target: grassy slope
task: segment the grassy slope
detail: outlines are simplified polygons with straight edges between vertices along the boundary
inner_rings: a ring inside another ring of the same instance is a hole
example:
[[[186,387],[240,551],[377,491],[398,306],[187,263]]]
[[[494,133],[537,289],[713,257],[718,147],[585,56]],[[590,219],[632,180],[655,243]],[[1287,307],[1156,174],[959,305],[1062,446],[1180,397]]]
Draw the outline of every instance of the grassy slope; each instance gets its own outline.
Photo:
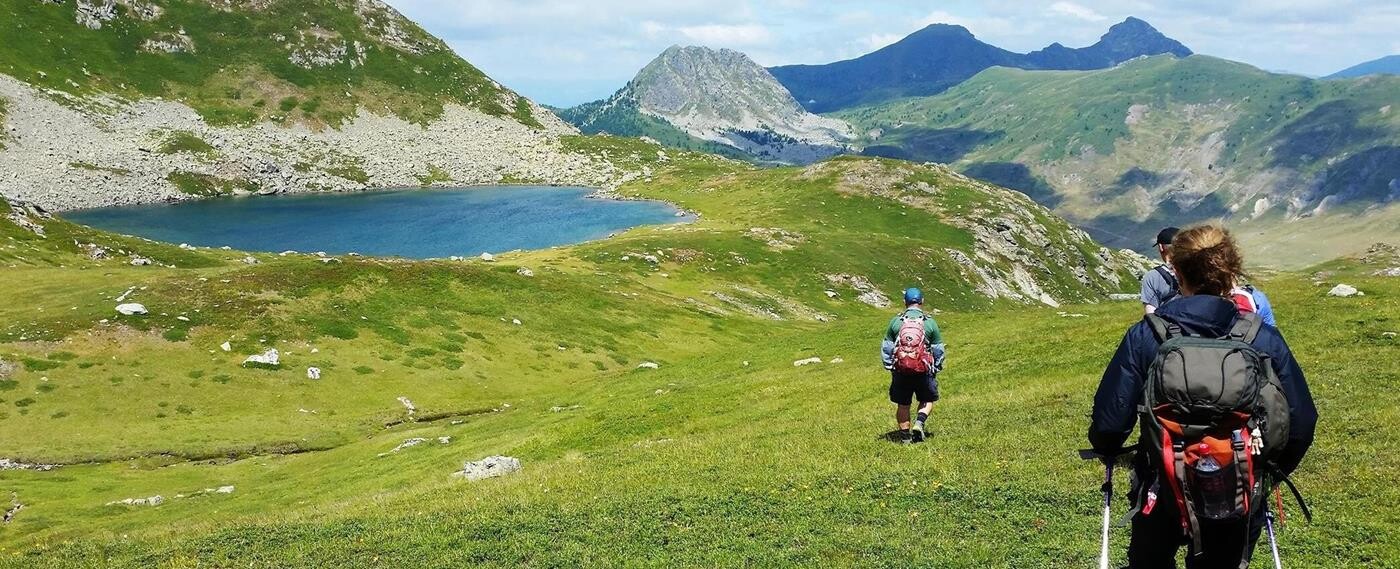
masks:
[[[245,123],[269,119],[336,125],[363,107],[373,112],[388,112],[421,123],[440,115],[444,102],[457,102],[493,115],[512,115],[526,124],[536,123],[528,106],[516,105],[516,98],[414,24],[392,11],[371,10],[365,17],[357,16],[353,0],[299,0],[287,2],[239,3],[233,8],[220,8],[207,1],[177,0],[142,1],[138,4],[158,6],[164,13],[150,22],[140,19],[124,4],[117,5],[118,17],[94,31],[76,23],[74,0],[59,3],[3,0],[0,6],[0,71],[34,85],[85,95],[107,93],[130,97],[162,97],[186,101],[211,123]],[[325,46],[344,43],[349,55],[332,65],[307,69],[289,62],[290,53],[304,44]],[[150,53],[140,47],[149,39],[163,37],[181,30],[193,41],[193,53]],[[383,39],[395,28],[420,54],[395,47]],[[326,36],[320,40],[299,34],[308,31]]]
[[[1165,57],[1143,58],[1109,70],[1086,72],[1030,72],[995,67],[938,96],[910,99],[842,112],[839,116],[867,129],[884,128],[885,135],[872,143],[905,158],[954,163],[1004,183],[1014,183],[1056,211],[1109,237],[1142,222],[1133,187],[1144,186],[1160,201],[1182,189],[1172,182],[1175,171],[1187,171],[1207,187],[1247,189],[1255,184],[1247,176],[1278,166],[1310,175],[1330,169],[1328,181],[1312,199],[1335,194],[1354,200],[1328,223],[1305,223],[1303,232],[1323,232],[1331,222],[1350,223],[1355,231],[1378,220],[1355,215],[1368,204],[1384,203],[1391,190],[1385,184],[1400,171],[1359,167],[1367,159],[1331,164],[1339,158],[1356,157],[1365,151],[1386,152],[1400,145],[1400,112],[1380,112],[1394,102],[1400,80],[1381,77],[1358,81],[1323,81],[1267,73],[1245,65],[1202,56],[1179,59]],[[1163,207],[1177,221],[1221,216],[1237,198],[1227,192],[1218,199],[1206,199],[1185,212]],[[1125,123],[1130,105],[1146,105],[1149,111],[1137,128]],[[1280,230],[1277,218],[1257,222],[1276,236],[1299,231],[1298,226]],[[1009,176],[992,165],[1026,164],[1031,171]],[[1220,137],[1218,156],[1203,151],[1212,133]],[[1381,233],[1375,237],[1395,239],[1394,233]],[[1291,264],[1317,262],[1301,257]]]
[[[1074,460],[1095,376],[1136,309],[1127,304],[1071,306],[1082,318],[987,303],[945,269],[893,262],[922,247],[968,247],[968,235],[938,223],[909,223],[926,213],[883,198],[832,191],[832,178],[802,179],[794,169],[755,170],[689,157],[623,192],[668,199],[704,215],[696,225],[637,229],[614,239],[557,250],[507,255],[499,264],[273,257],[248,268],[235,252],[183,250],[53,222],[43,241],[0,221],[0,262],[7,266],[0,356],[26,367],[1,386],[0,444],[15,458],[97,462],[46,472],[0,472],[0,485],[27,505],[0,533],[0,565],[241,566],[460,564],[812,565],[1083,566],[1092,560],[1097,525],[1095,468]],[[1373,506],[1400,498],[1384,481],[1396,467],[1395,339],[1380,336],[1400,323],[1393,281],[1359,275],[1374,269],[1339,263],[1340,276],[1369,294],[1354,300],[1328,299],[1301,275],[1264,278],[1286,327],[1309,332],[1292,334],[1326,418],[1318,449],[1299,477],[1321,513],[1318,525],[1289,527],[1284,549],[1297,566],[1388,566],[1395,557],[1395,515]],[[954,350],[932,444],[903,448],[881,440],[889,424],[883,374],[873,363],[876,338],[888,315],[842,297],[827,300],[822,272],[864,273],[886,290],[919,280],[934,293]],[[461,462],[493,453],[521,457],[524,473],[471,485],[448,476]],[[73,240],[137,251],[178,269],[82,260]],[[795,250],[774,251],[743,233],[753,226],[784,227],[807,237]],[[144,319],[112,317],[110,298],[132,286],[154,314]],[[236,363],[265,345],[284,347],[287,370],[243,370]],[[788,317],[781,322],[745,317],[704,291],[724,291]],[[936,205],[946,212],[968,207],[981,196],[944,180]],[[609,155],[646,161],[655,147],[613,140]],[[102,506],[106,501],[159,494],[171,500],[158,507]],[[229,484],[236,492],[174,499],[174,494]],[[413,399],[423,420],[406,423],[398,395]],[[795,368],[791,361],[814,355],[848,362]],[[694,308],[687,297],[732,312],[722,318]],[[415,435],[429,443],[377,457]],[[798,317],[807,309],[836,317],[828,324]],[[308,364],[327,370],[320,382],[302,378]],[[653,268],[638,256],[658,251],[663,263]],[[534,267],[532,280],[515,274],[517,265]],[[658,361],[660,370],[635,370],[640,361]],[[215,347],[231,337],[232,354]]]

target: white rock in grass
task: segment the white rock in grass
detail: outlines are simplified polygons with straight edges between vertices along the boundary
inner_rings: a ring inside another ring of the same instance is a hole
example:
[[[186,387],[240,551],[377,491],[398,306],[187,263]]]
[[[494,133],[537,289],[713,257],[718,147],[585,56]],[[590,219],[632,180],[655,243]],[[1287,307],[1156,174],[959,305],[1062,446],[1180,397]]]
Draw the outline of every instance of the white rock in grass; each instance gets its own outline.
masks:
[[[522,322],[518,319],[512,319],[512,324],[517,326],[522,325]]]
[[[474,481],[503,476],[520,471],[522,467],[520,460],[514,457],[498,456],[490,456],[478,461],[466,462],[459,474],[470,481]]]
[[[644,362],[638,365],[638,369],[659,369],[660,366],[657,363],[648,361],[649,362]]]
[[[144,315],[149,313],[144,305],[137,303],[124,303],[116,306],[116,311],[123,315]]]
[[[215,493],[226,494],[230,494],[234,492],[236,486],[230,485],[225,486],[221,486],[215,490]]]
[[[407,413],[411,416],[416,413],[416,407],[411,400],[404,396],[401,396],[396,399],[405,407]]]
[[[280,365],[280,355],[277,349],[273,348],[268,350],[262,354],[249,356],[245,359],[242,365],[246,366],[251,365],[260,365],[276,367]]]
[[[226,341],[220,345],[221,350],[225,352],[230,352],[232,349],[231,342]]]
[[[1364,296],[1364,293],[1352,286],[1344,284],[1338,284],[1328,292],[1328,296],[1341,297]]]
[[[495,261],[495,256],[488,252],[483,252],[480,256],[480,260],[487,262],[491,262]]]
[[[844,359],[840,357],[835,357],[829,362],[832,364],[837,364],[844,363]]]
[[[426,438],[419,438],[415,437],[406,440],[391,450],[391,452],[398,452],[406,448],[412,447],[422,443],[426,442]]]
[[[519,275],[525,277],[533,277],[534,275],[533,271],[527,267],[519,267],[516,272]]]
[[[139,256],[133,256],[130,261],[131,266],[149,266],[153,263],[151,259]]]
[[[309,367],[307,370],[307,378],[313,380],[319,380],[321,377],[321,372],[320,368],[316,367]]]
[[[822,363],[821,358],[817,357],[810,358],[794,361],[794,366],[797,367],[803,366],[811,364],[817,364]]]
[[[157,495],[146,498],[129,498],[117,501],[108,502],[106,506],[121,505],[144,506],[158,506],[164,502],[163,496]]]
[[[1394,267],[1392,268],[1380,270],[1373,274],[1377,276],[1388,277],[1400,277],[1400,267]]]

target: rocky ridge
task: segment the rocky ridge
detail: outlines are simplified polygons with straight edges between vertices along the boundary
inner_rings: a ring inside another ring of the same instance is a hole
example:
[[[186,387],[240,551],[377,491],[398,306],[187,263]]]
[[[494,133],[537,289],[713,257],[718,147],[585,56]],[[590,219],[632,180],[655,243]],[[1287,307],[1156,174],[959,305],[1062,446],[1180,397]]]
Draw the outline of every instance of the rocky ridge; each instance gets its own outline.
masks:
[[[633,80],[607,100],[583,105],[575,109],[591,109],[587,113],[565,112],[574,123],[587,131],[606,130],[610,112],[628,108],[661,120],[696,138],[735,148],[762,160],[786,163],[809,163],[847,151],[846,142],[854,136],[851,126],[844,121],[808,113],[769,72],[742,53],[727,49],[672,46],[641,70]]]
[[[183,103],[157,99],[126,101],[110,97],[84,100],[56,90],[42,90],[0,73],[0,98],[7,100],[3,131],[6,141],[0,149],[0,195],[37,204],[51,211],[125,204],[183,200],[195,197],[175,183],[181,174],[208,181],[214,192],[231,194],[361,190],[369,188],[439,184],[467,185],[518,182],[592,186],[610,190],[641,174],[616,167],[606,160],[565,151],[559,138],[578,132],[545,110],[533,107],[542,127],[537,128],[454,104],[447,104],[441,117],[423,126],[361,109],[357,116],[337,129],[260,123],[249,126],[212,126]],[[174,133],[186,133],[210,146],[208,151],[172,151],[162,148]]]

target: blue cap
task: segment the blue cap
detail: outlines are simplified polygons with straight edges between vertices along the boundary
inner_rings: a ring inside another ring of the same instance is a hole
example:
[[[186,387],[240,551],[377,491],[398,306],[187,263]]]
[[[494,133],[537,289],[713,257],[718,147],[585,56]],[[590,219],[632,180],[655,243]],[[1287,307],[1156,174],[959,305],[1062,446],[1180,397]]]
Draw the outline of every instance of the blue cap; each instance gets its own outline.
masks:
[[[918,288],[912,287],[904,290],[904,301],[906,305],[919,304],[923,304],[923,292]]]

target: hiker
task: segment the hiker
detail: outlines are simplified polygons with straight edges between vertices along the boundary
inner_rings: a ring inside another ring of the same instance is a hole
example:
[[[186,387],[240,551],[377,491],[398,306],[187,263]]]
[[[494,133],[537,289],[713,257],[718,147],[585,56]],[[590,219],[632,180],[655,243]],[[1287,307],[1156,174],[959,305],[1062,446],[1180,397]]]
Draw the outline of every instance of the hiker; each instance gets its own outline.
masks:
[[[1181,297],[1151,313],[1127,331],[1096,392],[1088,439],[1099,456],[1117,456],[1136,423],[1144,426],[1134,463],[1132,534],[1128,551],[1129,567],[1138,569],[1175,568],[1175,553],[1183,543],[1188,544],[1187,567],[1193,569],[1246,567],[1265,523],[1269,492],[1297,468],[1313,441],[1317,415],[1303,372],[1280,333],[1252,313],[1241,313],[1228,297],[1241,273],[1242,259],[1233,237],[1222,227],[1206,225],[1177,232],[1165,254],[1180,281]],[[1164,337],[1174,343],[1158,357]],[[1266,415],[1265,419],[1238,412],[1241,408]]]
[[[1170,247],[1173,238],[1180,230],[1175,227],[1168,227],[1160,230],[1155,239],[1155,246],[1163,262],[1150,271],[1146,272],[1141,279],[1141,290],[1140,299],[1144,306],[1144,314],[1152,314],[1165,304],[1179,296],[1179,286],[1175,272],[1170,262]]]
[[[1239,311],[1257,313],[1264,323],[1274,327],[1278,326],[1268,298],[1259,288],[1251,284],[1236,285],[1232,290],[1230,296]]]
[[[922,442],[927,436],[925,425],[934,403],[940,399],[936,374],[943,369],[946,359],[946,349],[938,326],[934,319],[923,310],[924,295],[917,287],[904,290],[905,310],[891,319],[882,344],[882,357],[885,369],[891,372],[889,395],[890,401],[897,405],[896,416],[900,439],[907,442]],[[915,397],[919,403],[917,415],[911,427],[910,406]]]

